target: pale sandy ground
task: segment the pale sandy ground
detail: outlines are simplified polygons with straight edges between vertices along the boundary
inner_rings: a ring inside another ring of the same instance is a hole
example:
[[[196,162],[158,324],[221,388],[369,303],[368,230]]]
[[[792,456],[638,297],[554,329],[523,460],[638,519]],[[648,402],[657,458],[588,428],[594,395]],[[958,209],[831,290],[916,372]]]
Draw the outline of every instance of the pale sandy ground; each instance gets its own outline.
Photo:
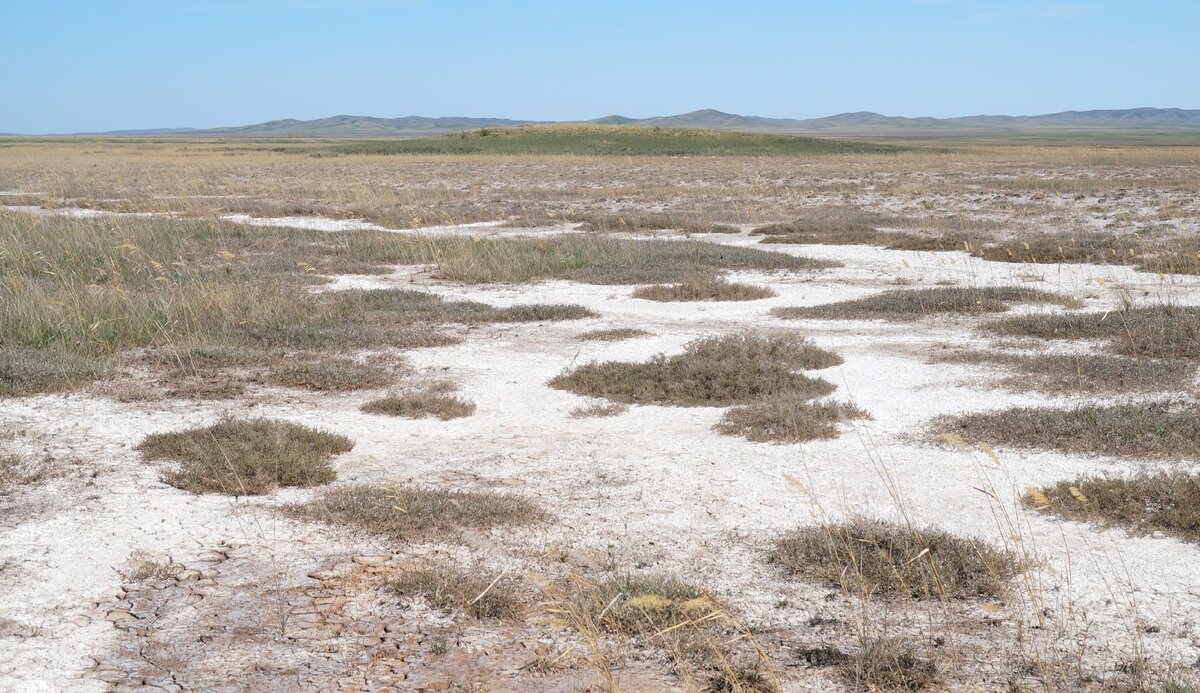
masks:
[[[909,324],[871,321],[780,321],[767,315],[772,306],[809,305],[856,297],[909,283],[913,286],[1028,283],[1030,266],[984,262],[960,253],[929,253],[832,246],[770,246],[773,250],[841,260],[845,268],[790,275],[739,272],[730,278],[771,286],[780,296],[750,303],[658,303],[630,298],[631,287],[593,286],[556,281],[519,286],[467,286],[437,282],[417,268],[400,268],[394,276],[342,277],[329,288],[404,286],[497,304],[569,302],[591,307],[603,316],[594,320],[475,328],[462,344],[405,353],[420,374],[453,379],[478,408],[472,417],[446,422],[375,417],[357,410],[373,393],[327,396],[273,389],[239,402],[116,402],[100,392],[0,400],[0,413],[18,452],[44,452],[71,462],[65,474],[0,502],[0,690],[102,690],[109,686],[98,674],[123,646],[124,632],[107,620],[122,580],[117,571],[135,550],[166,556],[189,567],[225,544],[257,560],[280,585],[312,583],[306,574],[325,564],[395,548],[373,539],[281,519],[261,506],[309,494],[296,490],[250,501],[192,494],[166,486],[132,448],[146,434],[208,424],[224,413],[277,417],[347,434],[356,448],[335,460],[340,481],[407,482],[467,489],[501,489],[534,498],[558,518],[543,527],[494,533],[470,549],[422,546],[412,552],[481,560],[492,571],[539,573],[549,550],[569,552],[580,570],[597,572],[586,556],[629,570],[666,571],[703,583],[744,611],[752,627],[773,632],[805,631],[810,617],[830,611],[826,590],[786,581],[763,561],[764,540],[780,530],[819,520],[824,514],[896,517],[901,505],[913,520],[1015,547],[1013,532],[996,521],[996,510],[1020,515],[1020,543],[1041,555],[1046,604],[1068,638],[1085,638],[1098,665],[1108,667],[1140,646],[1156,661],[1194,663],[1200,655],[1198,548],[1167,537],[1134,537],[1015,510],[1021,489],[1085,473],[1127,473],[1152,463],[996,447],[1000,461],[932,441],[926,423],[939,415],[1047,402],[1046,396],[991,389],[977,368],[927,362],[945,346],[983,344],[975,319],[942,318]],[[547,387],[546,381],[572,364],[601,359],[642,360],[658,352],[674,353],[695,337],[752,328],[795,330],[844,356],[845,364],[820,373],[840,386],[833,397],[852,400],[872,414],[834,440],[792,445],[754,444],[712,431],[721,409],[642,406],[612,418],[576,419],[568,415],[586,399]],[[1122,267],[1044,265],[1031,285],[1076,296],[1098,311],[1113,308],[1126,290],[1137,301],[1200,303],[1200,277],[1156,277]],[[993,612],[973,604],[969,618],[1002,617],[998,642],[1010,639],[1018,623],[1031,624],[1034,607],[1016,598]],[[638,327],[652,335],[618,343],[581,342],[575,335],[598,327]],[[252,663],[217,658],[205,687],[239,689],[237,674]],[[816,670],[788,674],[788,690],[829,690],[834,684]],[[484,683],[484,689],[512,690],[511,670]],[[437,621],[438,615],[400,608],[393,618]],[[461,646],[483,648],[498,636],[479,631]],[[713,235],[715,243],[750,244],[746,236]],[[489,233],[477,225],[459,232]],[[995,502],[978,488],[995,489]]]

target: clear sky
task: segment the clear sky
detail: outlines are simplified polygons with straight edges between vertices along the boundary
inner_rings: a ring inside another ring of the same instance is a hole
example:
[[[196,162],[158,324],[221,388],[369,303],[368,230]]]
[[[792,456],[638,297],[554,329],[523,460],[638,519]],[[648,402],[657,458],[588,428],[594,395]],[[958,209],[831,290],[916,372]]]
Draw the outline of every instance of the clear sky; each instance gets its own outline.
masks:
[[[162,127],[239,125],[286,117],[306,119],[334,115],[462,115],[554,120],[584,119],[616,113],[639,118],[709,108],[750,115],[804,118],[864,109],[895,115],[1033,114],[1065,110],[1146,106],[1200,108],[1200,0],[845,0],[841,1],[693,0],[336,0],[0,0],[0,132],[43,133]]]

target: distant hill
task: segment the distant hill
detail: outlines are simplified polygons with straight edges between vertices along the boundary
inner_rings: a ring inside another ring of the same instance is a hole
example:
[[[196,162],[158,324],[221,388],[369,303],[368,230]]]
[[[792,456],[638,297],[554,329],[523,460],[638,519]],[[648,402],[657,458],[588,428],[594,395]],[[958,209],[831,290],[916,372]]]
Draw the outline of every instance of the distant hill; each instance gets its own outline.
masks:
[[[811,119],[770,118],[732,114],[710,109],[675,115],[637,119],[613,114],[585,122],[589,124],[704,129],[770,134],[911,138],[1032,136],[1071,133],[1081,134],[1182,132],[1200,135],[1200,111],[1174,108],[1135,108],[1131,109],[1074,111],[1029,116],[983,115],[948,118],[887,116],[872,112],[856,112]],[[339,137],[362,138],[397,137],[426,137],[478,129],[554,123],[546,121],[518,120],[493,118],[408,116],[397,118],[340,115],[316,120],[285,119],[250,125],[205,129],[180,128],[175,129],[130,130],[91,134],[116,135],[156,135],[283,137]]]
[[[313,120],[284,119],[249,125],[195,130],[189,129],[187,134],[209,136],[303,137],[307,136],[336,137],[386,137],[390,136],[423,137],[483,128],[535,124],[535,121],[490,118],[409,116],[397,118],[384,118],[361,116],[339,115]],[[119,134],[161,134],[161,131],[138,131]]]
[[[992,116],[988,115],[948,118],[887,116],[872,112],[857,112],[812,119],[783,119],[736,115],[709,109],[683,114],[642,119],[623,119],[623,124],[650,126],[696,128],[788,134],[831,134],[853,136],[890,136],[1000,134],[1032,134],[1067,130],[1084,131],[1180,130],[1200,131],[1200,110],[1137,108],[1138,109],[1073,111],[1033,116]],[[620,116],[610,116],[607,120],[612,120]]]

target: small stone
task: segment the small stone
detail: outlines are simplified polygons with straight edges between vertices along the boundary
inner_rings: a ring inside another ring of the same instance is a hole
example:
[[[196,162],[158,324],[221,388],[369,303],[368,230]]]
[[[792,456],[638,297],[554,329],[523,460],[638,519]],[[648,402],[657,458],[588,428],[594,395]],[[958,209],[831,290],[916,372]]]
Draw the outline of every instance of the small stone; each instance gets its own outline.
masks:
[[[122,609],[115,609],[108,612],[105,618],[109,621],[116,622],[126,620],[136,620],[136,617],[132,615],[129,611]]]

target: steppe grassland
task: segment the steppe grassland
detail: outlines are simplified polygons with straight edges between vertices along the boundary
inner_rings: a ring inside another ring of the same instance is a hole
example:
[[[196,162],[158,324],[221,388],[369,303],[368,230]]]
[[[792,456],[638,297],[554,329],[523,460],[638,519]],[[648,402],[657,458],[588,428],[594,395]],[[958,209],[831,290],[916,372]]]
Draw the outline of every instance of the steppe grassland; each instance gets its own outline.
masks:
[[[788,221],[806,208],[866,203],[876,212],[916,216],[924,228],[942,233],[967,225],[1003,235],[1053,226],[1063,233],[1094,229],[1100,224],[1122,233],[1132,224],[1168,225],[1190,218],[1198,188],[1196,147],[982,146],[943,151],[916,150],[887,154],[807,157],[765,156],[660,157],[482,155],[322,156],[290,151],[305,145],[240,141],[40,141],[0,140],[0,190],[33,193],[11,197],[10,202],[190,214],[237,213],[266,216],[318,214],[365,219],[396,228],[521,218],[547,223],[596,214],[670,212],[703,222],[759,224]]]
[[[718,690],[962,688],[1188,690],[1195,673],[1155,639],[1187,640],[1184,625],[1148,623],[1134,596],[1157,572],[1108,587],[1107,598],[1131,603],[1125,631],[1104,621],[1098,637],[1042,566],[1064,548],[1043,543],[1059,529],[1043,513],[1094,522],[1062,526],[1079,545],[1148,549],[1100,528],[1194,538],[1194,519],[1161,508],[1186,506],[1196,491],[1186,460],[1168,476],[1130,477],[1123,497],[1112,465],[1078,457],[1038,458],[1064,474],[1035,474],[1003,446],[1038,447],[1026,434],[1044,425],[987,385],[972,392],[1004,418],[963,421],[987,440],[898,443],[893,414],[857,386],[880,354],[838,336],[855,316],[770,323],[821,347],[820,380],[770,361],[771,348],[736,354],[786,388],[761,390],[697,355],[729,349],[729,342],[688,343],[721,335],[771,345],[772,331],[745,332],[775,308],[832,304],[889,291],[949,290],[855,279],[856,263],[876,250],[756,254],[725,228],[691,246],[645,214],[687,218],[692,235],[718,224],[767,224],[856,207],[930,237],[967,230],[989,240],[1102,228],[1118,233],[1195,234],[1198,151],[1190,148],[999,147],[826,157],[316,156],[295,144],[225,142],[5,143],[0,151],[0,186],[10,204],[176,213],[185,219],[110,217],[86,220],[4,215],[4,383],[2,406],[28,430],[5,432],[2,479],[27,502],[82,475],[66,466],[50,476],[22,471],[44,465],[37,443],[61,453],[98,442],[42,420],[89,421],[89,406],[113,412],[107,422],[149,417],[142,454],[105,443],[97,457],[125,467],[151,462],[145,476],[99,475],[101,487],[185,502],[191,491],[227,496],[266,493],[254,516],[284,523],[268,535],[242,531],[239,542],[295,560],[308,541],[305,569],[348,570],[349,595],[383,605],[325,640],[356,652],[331,674],[319,655],[299,649],[317,681],[384,681],[413,671],[396,652],[458,684],[500,677],[505,685]],[[888,301],[872,305],[877,329],[914,345],[914,364],[928,360],[915,329],[989,346],[989,338],[1047,340],[995,345],[1045,359],[1072,345],[1124,356],[1166,358],[1170,374],[1191,374],[1190,312],[1137,312],[1159,297],[1053,280],[1059,266],[1026,262],[995,270],[1028,275],[1028,295],[1066,305],[1021,308],[1029,316],[938,316],[930,302],[903,302],[899,328],[887,328]],[[934,456],[944,465],[1013,465],[1005,475],[958,487],[955,508],[978,496],[994,523],[963,527],[926,500],[900,493],[882,518],[859,516],[838,501],[826,473],[872,484],[920,470],[898,450]],[[395,228],[478,221],[592,225],[584,236],[506,239],[252,228],[212,218],[232,213],[362,218]],[[711,283],[725,272],[773,290],[717,313],[632,298],[637,284]],[[131,557],[137,577],[156,585],[156,615],[187,603],[196,555],[159,537],[159,558]],[[671,372],[685,394],[748,386],[752,395],[714,398],[742,408],[658,409],[631,388],[660,385],[629,372]],[[705,474],[691,459],[741,479],[699,502],[688,492],[655,493],[669,477],[639,476],[627,464],[653,469],[674,458],[682,475]],[[1119,330],[1054,316],[1076,307],[1056,294],[1067,291],[1094,315],[1162,318],[1169,339],[1122,339]],[[554,645],[477,667],[461,655],[483,642],[549,639]],[[1174,405],[1134,408],[1137,437],[1166,426],[1192,443]],[[347,639],[353,629],[385,626],[433,628],[433,639],[369,635],[394,649]],[[237,576],[262,587],[263,602],[285,601],[287,573],[261,569]],[[548,456],[516,438],[478,455],[479,442],[495,436],[492,420],[558,449]],[[871,378],[910,399],[893,407],[925,411],[903,373],[882,370]],[[574,415],[581,398],[549,387],[574,375],[604,414]],[[288,477],[287,449],[311,440],[314,473]],[[144,630],[119,626],[120,644],[144,643],[165,619],[136,617]],[[927,281],[903,264],[946,256],[884,255],[904,283]],[[202,649],[190,651],[171,675],[202,682]],[[145,611],[130,583],[108,616]],[[283,609],[267,624],[287,636],[306,615]],[[989,281],[970,259],[956,278],[966,288]],[[290,523],[298,517],[337,535],[325,544]],[[1151,537],[1163,564],[1194,555]],[[766,505],[779,517],[741,521],[742,508]],[[1167,380],[1153,387],[1155,398],[1192,396]],[[690,437],[713,449],[672,448],[657,440]],[[102,647],[95,654],[127,673],[135,665]],[[666,508],[686,522],[660,525],[647,508]],[[626,231],[671,236],[651,243],[607,234]],[[597,517],[586,503],[600,494],[615,501]],[[163,675],[148,658],[135,669],[149,681]],[[517,473],[487,455],[529,459]],[[806,301],[806,287],[823,287],[829,300]],[[787,460],[812,459],[805,479]],[[1190,456],[1190,447],[1146,452]],[[586,463],[563,462],[581,447]],[[272,493],[274,485],[318,489]],[[259,677],[279,663],[264,656]],[[821,386],[794,394],[796,382]]]

